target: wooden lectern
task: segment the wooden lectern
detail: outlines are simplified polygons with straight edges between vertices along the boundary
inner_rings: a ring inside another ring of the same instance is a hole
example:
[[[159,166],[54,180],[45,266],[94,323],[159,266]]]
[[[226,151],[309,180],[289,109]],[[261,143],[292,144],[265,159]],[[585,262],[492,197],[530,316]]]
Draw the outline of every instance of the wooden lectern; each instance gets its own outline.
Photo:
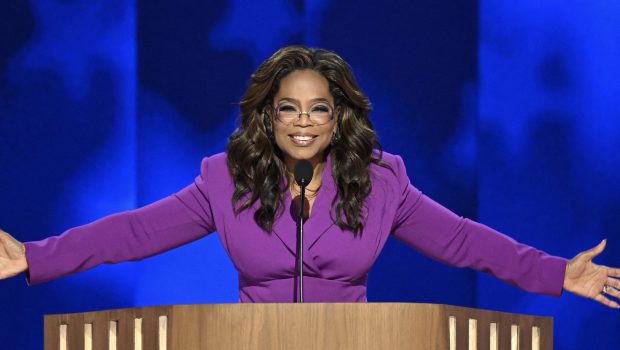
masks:
[[[45,316],[45,350],[116,350],[266,349],[370,349],[451,349],[534,349],[553,349],[553,319],[549,317],[538,317],[443,305],[402,303],[308,303],[304,304],[227,304],[162,306]]]

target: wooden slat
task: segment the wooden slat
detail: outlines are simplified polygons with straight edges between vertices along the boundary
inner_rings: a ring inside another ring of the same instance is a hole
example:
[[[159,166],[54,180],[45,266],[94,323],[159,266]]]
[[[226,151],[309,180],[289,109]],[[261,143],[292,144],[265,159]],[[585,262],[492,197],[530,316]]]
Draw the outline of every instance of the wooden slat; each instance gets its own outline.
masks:
[[[455,316],[449,316],[448,319],[448,327],[449,333],[448,331],[449,341],[449,350],[456,350],[457,348],[457,321]]]
[[[541,349],[540,344],[540,327],[536,326],[532,326],[531,332],[532,334],[531,345],[531,349],[534,350],[539,350]]]
[[[58,346],[59,350],[67,350],[68,348],[68,325],[66,324],[60,324],[59,327],[59,331]]]
[[[136,350],[143,350],[143,340],[142,327],[143,319],[140,317],[135,317],[134,320],[134,344],[133,349]]]
[[[513,350],[520,350],[520,338],[519,340],[520,332],[520,328],[518,324],[511,324],[510,329],[510,345],[511,345],[510,349]]]
[[[166,350],[170,347],[169,345],[171,342],[169,322],[169,315],[160,315],[158,318],[158,332],[157,330],[158,348],[160,350]]]
[[[470,318],[469,320],[468,335],[468,350],[478,350],[478,322],[475,318]]]
[[[118,337],[119,329],[119,321],[115,319],[113,320],[108,321],[108,334],[107,336],[108,350],[117,350],[119,347]]]
[[[500,343],[499,342],[499,323],[497,322],[491,322],[489,325],[489,346],[490,350],[499,350]]]
[[[92,342],[93,338],[93,324],[91,323],[85,322],[84,325],[84,350],[93,350],[93,346]]]

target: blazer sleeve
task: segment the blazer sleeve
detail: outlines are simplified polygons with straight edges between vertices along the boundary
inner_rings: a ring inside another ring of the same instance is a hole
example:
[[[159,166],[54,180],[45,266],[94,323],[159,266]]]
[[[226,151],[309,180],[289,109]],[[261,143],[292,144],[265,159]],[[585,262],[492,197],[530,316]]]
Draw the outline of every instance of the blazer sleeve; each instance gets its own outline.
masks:
[[[215,230],[215,226],[206,188],[208,168],[208,157],[202,160],[201,173],[191,185],[172,195],[144,207],[111,215],[86,225],[70,229],[59,235],[39,241],[25,243],[27,261],[29,269],[26,275],[28,284],[36,284],[87,270],[104,263],[110,264],[138,260],[158,254],[198,239]]]
[[[392,228],[392,233],[395,237],[423,254],[447,264],[459,267],[469,267],[490,274],[503,281],[529,292],[555,296],[561,296],[567,259],[549,255],[532,247],[517,242],[513,239],[484,225],[459,216],[429,198],[412,186],[407,176],[402,159],[397,155],[394,168],[398,182],[400,198]]]

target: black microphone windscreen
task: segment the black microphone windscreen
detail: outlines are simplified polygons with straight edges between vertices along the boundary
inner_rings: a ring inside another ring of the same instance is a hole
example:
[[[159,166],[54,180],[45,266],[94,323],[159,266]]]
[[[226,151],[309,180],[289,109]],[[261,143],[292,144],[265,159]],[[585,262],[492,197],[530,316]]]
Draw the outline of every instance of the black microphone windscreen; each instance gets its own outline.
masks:
[[[313,174],[313,170],[312,166],[310,162],[306,160],[299,160],[296,164],[294,170],[294,175],[296,183],[301,187],[304,187],[308,185],[312,179]]]

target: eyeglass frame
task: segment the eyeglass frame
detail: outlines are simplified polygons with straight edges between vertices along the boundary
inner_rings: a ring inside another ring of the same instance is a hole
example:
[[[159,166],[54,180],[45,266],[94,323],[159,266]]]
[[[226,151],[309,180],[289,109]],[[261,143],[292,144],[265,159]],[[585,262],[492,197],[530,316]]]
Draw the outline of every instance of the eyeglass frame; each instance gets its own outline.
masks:
[[[338,107],[332,107],[331,104],[325,102],[321,102],[328,106],[330,110],[330,116],[329,120],[323,123],[319,124],[314,122],[310,116],[310,112],[306,112],[300,111],[296,119],[291,120],[288,124],[280,120],[279,115],[280,114],[278,108],[280,106],[272,106],[274,113],[274,119],[284,125],[289,126],[296,121],[301,119],[301,115],[305,114],[310,122],[315,126],[320,126],[325,125],[334,120],[335,118],[334,114]],[[312,104],[311,108],[314,106]]]

